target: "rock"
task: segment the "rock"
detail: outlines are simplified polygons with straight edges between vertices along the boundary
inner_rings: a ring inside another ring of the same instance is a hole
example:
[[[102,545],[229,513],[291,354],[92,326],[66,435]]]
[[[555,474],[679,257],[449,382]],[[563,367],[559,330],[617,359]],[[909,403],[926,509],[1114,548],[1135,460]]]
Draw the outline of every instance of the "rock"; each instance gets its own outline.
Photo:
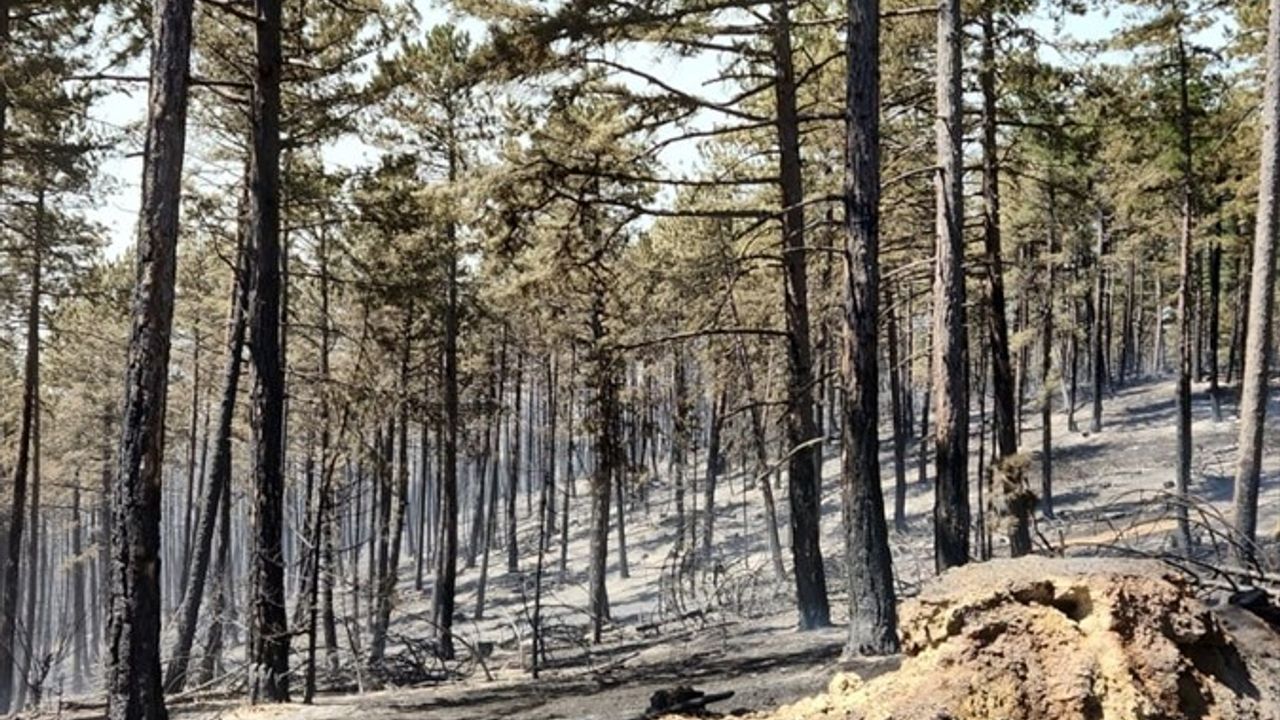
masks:
[[[826,694],[760,717],[781,720],[804,718],[1006,720],[1194,718],[1280,720],[1280,641],[1274,629],[1260,622],[1241,644],[1226,623],[1191,594],[1187,581],[1156,562],[1029,558],[965,566],[939,577],[900,609],[904,659],[899,669],[861,683],[837,676]]]

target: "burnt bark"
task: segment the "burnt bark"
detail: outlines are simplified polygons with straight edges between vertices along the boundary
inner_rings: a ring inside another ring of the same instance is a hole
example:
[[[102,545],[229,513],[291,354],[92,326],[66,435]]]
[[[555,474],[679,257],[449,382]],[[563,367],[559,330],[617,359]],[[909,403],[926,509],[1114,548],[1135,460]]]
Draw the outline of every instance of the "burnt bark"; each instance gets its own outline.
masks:
[[[997,141],[998,102],[996,85],[995,28],[993,2],[983,2],[981,19],[982,35],[979,77],[982,97],[983,235],[989,300],[988,333],[991,355],[996,445],[1000,458],[1016,454],[1018,443],[1015,398],[1015,376],[1010,353],[1003,265],[1000,214],[999,176],[1000,164]]]
[[[775,107],[783,229],[784,296],[788,369],[787,398],[788,485],[791,514],[793,568],[800,629],[811,629],[830,625],[830,613],[820,541],[820,478],[821,448],[814,413],[813,387],[814,383],[808,290],[803,179],[796,76],[793,61],[789,2],[772,2]]]
[[[1239,452],[1235,476],[1235,522],[1237,531],[1247,542],[1238,551],[1243,560],[1251,560],[1254,553],[1253,541],[1256,533],[1259,485],[1268,390],[1268,367],[1271,350],[1277,238],[1280,234],[1280,142],[1280,0],[1271,0],[1269,4],[1268,38],[1264,109],[1264,130],[1261,148],[1258,208],[1253,249],[1252,280],[1248,310],[1248,331],[1244,354],[1243,385],[1240,404]]]
[[[940,572],[969,562],[968,440],[969,436],[968,387],[968,354],[964,268],[964,225],[962,188],[961,25],[960,0],[940,0],[937,16],[937,69],[935,137],[938,166],[935,176],[937,246],[934,286],[933,355],[936,477],[934,516],[936,569]]]
[[[445,313],[444,383],[444,421],[445,425],[444,462],[440,500],[440,535],[436,553],[435,581],[432,598],[432,614],[436,637],[436,644],[443,659],[452,659],[454,652],[452,631],[457,577],[458,513],[457,465],[458,461],[458,435],[460,423],[458,389],[458,333],[456,229],[451,223],[447,231],[449,247],[447,302]]]
[[[1176,491],[1178,498],[1174,508],[1179,541],[1185,549],[1190,547],[1191,538],[1188,514],[1189,490],[1192,468],[1192,426],[1191,390],[1193,355],[1194,351],[1191,312],[1193,235],[1194,231],[1194,186],[1192,162],[1192,126],[1189,93],[1189,57],[1179,28],[1177,51],[1179,75],[1179,135],[1182,157],[1181,208],[1180,271],[1177,313],[1179,332],[1179,367],[1177,383],[1177,426],[1178,448]]]
[[[880,655],[898,651],[895,593],[880,478],[879,445],[879,362],[878,351],[879,275],[880,132],[879,15],[879,0],[850,0],[846,44],[848,63],[846,118],[847,137],[845,187],[846,216],[842,372],[845,387],[843,421],[843,500],[849,596],[849,635],[845,654]]]
[[[165,689],[169,693],[179,692],[184,688],[199,615],[204,598],[215,527],[221,509],[223,493],[229,492],[231,465],[231,435],[242,364],[242,353],[246,331],[246,315],[248,284],[245,274],[248,264],[247,247],[241,238],[241,247],[230,303],[221,396],[219,403],[213,462],[209,477],[205,483],[192,549],[191,567],[177,619],[178,625],[165,676]]]
[[[163,695],[160,662],[161,597],[159,553],[165,406],[175,283],[176,257],[186,125],[193,9],[191,0],[157,0],[153,15],[151,77],[136,270],[117,477],[113,489],[108,623],[105,682],[109,720],[165,720],[167,716]]]
[[[255,252],[254,280],[250,297],[250,348],[254,374],[252,425],[253,429],[254,528],[251,568],[252,584],[250,645],[248,652],[250,695],[255,702],[287,702],[289,698],[289,640],[284,588],[284,561],[282,550],[284,472],[284,361],[281,337],[282,256],[280,237],[280,83],[283,64],[281,41],[281,2],[255,0],[256,67],[252,106],[252,145],[250,157],[250,234]]]

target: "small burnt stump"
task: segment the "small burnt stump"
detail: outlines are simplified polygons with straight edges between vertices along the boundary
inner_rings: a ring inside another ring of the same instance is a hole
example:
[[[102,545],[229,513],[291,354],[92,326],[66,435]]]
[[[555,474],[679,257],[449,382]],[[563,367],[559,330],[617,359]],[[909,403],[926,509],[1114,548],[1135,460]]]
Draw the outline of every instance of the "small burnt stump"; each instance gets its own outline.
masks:
[[[667,689],[659,690],[651,695],[649,707],[643,716],[646,720],[672,714],[701,715],[707,713],[707,705],[734,697],[734,692],[707,693],[682,685]]]

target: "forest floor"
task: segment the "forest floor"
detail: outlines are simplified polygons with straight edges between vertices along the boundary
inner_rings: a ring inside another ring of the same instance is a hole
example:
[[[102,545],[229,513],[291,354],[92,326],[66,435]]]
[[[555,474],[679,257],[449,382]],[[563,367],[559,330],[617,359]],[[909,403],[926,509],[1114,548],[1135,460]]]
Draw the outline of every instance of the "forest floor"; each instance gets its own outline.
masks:
[[[322,693],[311,706],[238,707],[242,700],[195,699],[174,704],[170,711],[178,718],[305,718],[311,720],[405,718],[631,718],[643,715],[652,692],[679,684],[737,693],[715,709],[767,710],[823,691],[841,666],[845,604],[838,454],[829,454],[824,465],[823,541],[835,628],[797,633],[789,583],[773,579],[763,527],[763,507],[758,489],[738,472],[722,479],[716,503],[716,562],[695,568],[673,552],[676,528],[670,488],[659,481],[651,495],[648,515],[639,506],[628,514],[629,579],[619,577],[616,531],[611,532],[608,586],[614,619],[601,646],[589,645],[586,634],[587,494],[581,490],[573,501],[567,574],[558,572],[558,541],[548,555],[544,607],[549,663],[537,680],[528,672],[528,625],[535,555],[525,552],[521,558],[522,574],[506,573],[501,551],[494,552],[485,620],[473,620],[478,569],[460,569],[457,598],[459,619],[454,631],[466,646],[483,648],[484,663],[465,663],[465,677],[355,694],[354,667],[340,673],[349,693]],[[1065,411],[1055,410],[1053,459],[1056,519],[1037,518],[1038,549],[1069,555],[1160,554],[1171,547],[1173,524],[1168,501],[1176,472],[1176,406],[1173,382],[1155,381],[1125,388],[1105,400],[1103,432],[1092,434],[1068,429]],[[1237,425],[1232,393],[1224,390],[1223,421],[1214,423],[1205,387],[1195,388],[1193,516],[1204,520],[1198,534],[1204,553],[1222,552],[1210,530],[1230,516]],[[908,467],[908,528],[891,536],[900,597],[913,597],[933,574],[930,484],[917,482],[917,452],[913,442]],[[403,570],[389,653],[411,665],[412,638],[429,638],[430,586],[415,591],[411,570]],[[1280,452],[1266,453],[1259,525],[1263,535],[1272,535],[1280,518]],[[1026,414],[1023,448],[1040,447],[1039,413]],[[885,441],[883,471],[885,497],[891,514],[894,466]],[[861,675],[875,675],[896,666],[898,659],[884,659],[853,668]],[[784,551],[789,566],[786,492],[777,501]],[[527,520],[519,537],[522,550],[536,547],[534,523]],[[1088,427],[1087,389],[1075,415],[1081,429]],[[1270,421],[1267,448],[1280,447],[1280,425]],[[996,530],[993,556],[1008,555],[1004,541]],[[1032,459],[1031,485],[1039,490],[1039,462]],[[685,500],[701,510],[701,488]],[[300,642],[295,643],[294,667],[301,666]]]

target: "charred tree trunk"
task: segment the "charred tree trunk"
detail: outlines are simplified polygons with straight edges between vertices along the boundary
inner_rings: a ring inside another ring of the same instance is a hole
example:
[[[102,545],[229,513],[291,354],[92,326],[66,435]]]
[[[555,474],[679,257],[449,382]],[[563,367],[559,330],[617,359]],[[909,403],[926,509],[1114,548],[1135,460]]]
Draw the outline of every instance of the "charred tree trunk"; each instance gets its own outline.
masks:
[[[1250,283],[1244,267],[1245,261],[1238,255],[1235,262],[1235,276],[1237,284],[1237,299],[1233,313],[1232,329],[1227,366],[1226,384],[1231,385],[1237,376],[1240,366],[1239,359],[1246,341],[1246,334],[1245,329],[1247,317],[1251,307],[1249,300],[1250,295],[1249,288]]]
[[[192,524],[195,510],[196,484],[197,433],[200,383],[200,353],[201,335],[198,321],[193,331],[193,353],[192,362],[193,370],[187,453],[186,500],[183,511],[183,540],[179,587],[185,589],[189,580],[193,547]]]
[[[940,572],[969,562],[968,439],[968,361],[963,232],[961,85],[961,10],[959,0],[941,0],[938,6],[937,29],[938,67],[937,71],[935,136],[938,166],[935,176],[937,245],[934,287],[933,359],[935,418],[935,453],[937,472],[934,513],[936,569]]]
[[[906,473],[906,448],[908,436],[911,432],[902,400],[904,392],[899,346],[898,312],[891,289],[886,288],[885,301],[888,308],[888,353],[891,409],[895,482],[894,505],[894,525],[897,532],[905,532],[907,528],[906,515],[907,484]]]
[[[507,573],[515,573],[519,572],[518,543],[518,532],[516,511],[519,486],[519,476],[521,441],[520,421],[522,408],[523,364],[523,353],[517,351],[514,385],[514,405],[509,436],[508,479],[505,505],[507,552]]]
[[[23,401],[20,423],[18,457],[15,472],[9,551],[14,564],[5,566],[8,572],[6,591],[14,594],[12,607],[6,599],[0,630],[0,640],[13,660],[0,671],[0,705],[8,708],[9,702],[8,691],[14,681],[13,672],[17,670],[15,710],[23,710],[33,651],[32,637],[38,574],[39,525],[40,484],[39,471],[40,368],[39,328],[43,273],[42,233],[38,230],[32,256],[30,294],[27,307],[25,363]],[[27,574],[24,580],[18,580],[19,560],[24,524],[23,513],[28,511]],[[18,622],[17,595],[20,589],[25,601],[22,624]],[[31,492],[30,503],[25,501],[28,488]],[[20,624],[22,632],[20,641],[18,631]]]
[[[784,301],[787,331],[788,378],[787,391],[788,483],[791,517],[793,563],[800,629],[811,629],[830,625],[830,613],[820,541],[820,441],[814,417],[812,346],[810,332],[803,181],[796,79],[793,63],[789,2],[772,2],[775,102],[783,228]]]
[[[721,436],[727,402],[727,391],[722,390],[712,404],[709,430],[708,453],[704,486],[703,541],[703,558],[709,560],[713,556],[715,508],[715,497],[718,477],[722,463]]]
[[[674,383],[673,398],[673,421],[671,452],[676,520],[675,547],[680,550],[684,547],[687,522],[685,504],[685,488],[688,450],[690,434],[689,424],[690,406],[688,398],[688,387],[684,355],[681,349],[677,347],[673,360]]]
[[[254,370],[253,408],[255,505],[252,562],[251,640],[248,654],[251,698],[256,702],[287,702],[289,698],[289,639],[284,592],[284,561],[282,551],[284,471],[284,361],[281,337],[280,155],[280,82],[283,63],[281,43],[281,2],[256,0],[256,65],[252,109],[253,140],[250,164],[250,228],[256,258],[250,303],[251,317],[250,349]]]
[[[1097,241],[1095,251],[1095,272],[1092,304],[1093,308],[1093,317],[1090,330],[1090,348],[1092,371],[1092,411],[1090,429],[1094,434],[1102,430],[1103,392],[1106,381],[1106,355],[1103,329],[1104,325],[1103,319],[1105,311],[1105,276],[1104,260],[1107,250],[1107,235],[1106,218],[1103,212],[1099,211],[1097,221]]]
[[[400,397],[398,416],[393,429],[389,427],[386,439],[387,458],[384,464],[387,476],[391,475],[391,448],[395,446],[394,482],[383,490],[391,496],[384,495],[384,508],[390,505],[392,512],[384,532],[386,553],[380,577],[374,628],[370,643],[369,660],[372,665],[384,659],[388,632],[398,584],[400,559],[408,502],[409,481],[408,462],[408,397]],[[410,352],[412,342],[411,329],[412,309],[403,310],[401,334],[402,341],[399,376],[399,387],[407,389],[409,385]],[[456,543],[456,494],[451,519],[454,524],[454,537]]]
[[[847,211],[845,245],[842,375],[846,393],[843,417],[843,501],[850,610],[847,654],[891,654],[898,650],[895,592],[880,478],[878,385],[879,243],[880,160],[879,147],[879,0],[850,0],[846,47],[848,57],[845,196]]]
[[[499,473],[501,451],[502,408],[505,401],[505,381],[507,361],[507,330],[505,325],[503,329],[497,377],[497,386],[494,423],[494,456],[490,470],[488,508],[479,578],[477,582],[477,592],[475,620],[483,619],[491,550],[496,530],[498,505]]]
[[[576,349],[571,349],[570,380],[565,416],[566,420],[566,462],[561,523],[559,571],[562,576],[566,574],[569,538],[569,526],[570,498],[575,495],[574,489],[576,485],[574,474],[575,433],[574,428],[575,406],[575,385],[577,369]]]
[[[1184,549],[1190,548],[1191,538],[1188,515],[1189,487],[1191,479],[1192,443],[1191,381],[1193,354],[1193,340],[1191,310],[1193,233],[1194,225],[1191,123],[1189,93],[1189,60],[1180,29],[1176,48],[1178,53],[1180,106],[1179,130],[1182,159],[1181,207],[1182,213],[1180,256],[1180,275],[1177,316],[1179,331],[1179,369],[1177,385],[1178,413],[1178,462],[1176,488],[1178,499],[1174,512],[1178,526],[1178,539]]]
[[[1057,204],[1056,188],[1051,182],[1048,187],[1049,221],[1047,245],[1044,260],[1044,282],[1041,312],[1042,333],[1041,340],[1041,421],[1042,425],[1041,444],[1041,507],[1046,518],[1054,518],[1053,489],[1052,433],[1052,357],[1055,338],[1055,318],[1053,304],[1056,256],[1058,251]]]
[[[542,600],[545,557],[553,529],[550,524],[550,509],[554,502],[556,430],[556,388],[557,376],[555,356],[549,355],[546,362],[547,414],[544,448],[546,460],[543,465],[543,478],[539,499],[539,544],[535,572],[535,592],[532,625],[533,644],[532,653],[532,671],[535,679],[545,658],[545,643],[542,626]]]
[[[241,359],[246,330],[246,313],[248,297],[248,248],[241,237],[229,311],[222,393],[219,405],[213,461],[209,477],[205,484],[192,547],[191,570],[178,614],[175,641],[170,653],[165,678],[165,689],[171,693],[180,692],[184,687],[206,583],[215,527],[222,504],[222,494],[228,493],[231,470],[231,436],[242,365]]]
[[[72,489],[72,518],[71,535],[72,569],[71,590],[73,647],[72,654],[73,661],[72,690],[78,692],[84,690],[88,663],[87,636],[88,632],[85,593],[85,570],[86,562],[83,556],[83,519],[78,471]]]
[[[453,659],[454,651],[452,631],[457,577],[458,516],[459,512],[457,483],[458,437],[460,423],[458,389],[458,334],[456,228],[450,223],[447,233],[449,249],[447,301],[445,316],[444,380],[443,384],[445,436],[440,511],[441,522],[439,539],[436,552],[435,583],[432,596],[432,614],[437,646],[443,659]],[[455,177],[451,162],[450,177]]]
[[[610,617],[606,580],[610,498],[616,458],[617,393],[614,363],[604,324],[604,298],[605,288],[597,288],[591,320],[594,345],[592,363],[593,383],[596,395],[597,426],[594,451],[596,464],[591,486],[591,531],[589,552],[588,609],[591,617],[592,639],[595,644],[601,643],[604,624]]]
[[[766,434],[763,413],[757,393],[754,377],[750,365],[745,342],[740,336],[735,336],[735,342],[737,358],[750,407],[749,412],[750,427],[755,455],[755,473],[764,504],[766,531],[771,562],[776,580],[781,580],[785,575],[778,525],[776,505],[768,471],[769,466]],[[731,298],[731,308],[737,322],[737,309]]]
[[[1015,400],[1015,377],[1010,355],[1003,267],[1000,216],[999,173],[1000,165],[997,142],[997,107],[994,9],[990,0],[982,5],[982,41],[980,61],[980,83],[983,102],[982,122],[983,182],[983,232],[990,310],[988,314],[988,337],[991,353],[996,445],[1000,458],[1016,454],[1018,442]]]
[[[1220,371],[1219,363],[1220,343],[1220,316],[1222,249],[1220,243],[1214,240],[1209,252],[1209,301],[1207,324],[1207,377],[1214,422],[1222,422],[1222,414],[1219,379]]]
[[[1252,543],[1256,535],[1258,497],[1268,388],[1268,366],[1271,352],[1276,246],[1280,231],[1280,138],[1280,0],[1270,0],[1269,7],[1267,65],[1264,108],[1264,131],[1261,150],[1258,211],[1253,250],[1252,281],[1247,323],[1252,330],[1247,336],[1244,355],[1243,385],[1240,404],[1239,451],[1235,480],[1235,527],[1248,544],[1238,545],[1245,560],[1252,560],[1254,549]]]
[[[147,134],[139,238],[118,472],[113,490],[108,622],[105,683],[109,720],[165,720],[167,716],[163,696],[160,662],[161,597],[159,556],[164,424],[174,292],[192,30],[192,0],[157,0],[152,18],[153,36]]]

